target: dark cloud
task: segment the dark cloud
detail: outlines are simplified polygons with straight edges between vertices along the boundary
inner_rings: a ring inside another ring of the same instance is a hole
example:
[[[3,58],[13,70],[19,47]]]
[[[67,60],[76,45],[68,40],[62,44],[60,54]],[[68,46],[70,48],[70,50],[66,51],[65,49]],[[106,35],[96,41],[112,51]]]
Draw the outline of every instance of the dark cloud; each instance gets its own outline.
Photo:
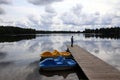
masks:
[[[5,5],[10,4],[12,0],[0,0],[0,5],[4,4]],[[5,14],[5,12],[3,8],[1,6],[0,9],[0,15],[3,14]]]
[[[3,14],[5,14],[5,12],[1,7],[0,9],[0,15]]]
[[[46,5],[54,3],[55,2],[59,2],[63,0],[29,0],[27,1],[35,5]]]
[[[48,13],[52,13],[51,14],[53,13],[54,15],[55,11],[50,5],[49,5],[45,7],[45,11]]]
[[[10,4],[12,0],[0,0],[0,4]]]

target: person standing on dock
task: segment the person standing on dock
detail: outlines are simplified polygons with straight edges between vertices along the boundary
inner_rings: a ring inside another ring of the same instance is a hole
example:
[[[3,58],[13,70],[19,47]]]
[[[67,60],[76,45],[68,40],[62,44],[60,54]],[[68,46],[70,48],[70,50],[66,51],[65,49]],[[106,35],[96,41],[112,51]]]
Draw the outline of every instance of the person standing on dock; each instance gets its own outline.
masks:
[[[71,47],[73,47],[73,35],[71,38]]]

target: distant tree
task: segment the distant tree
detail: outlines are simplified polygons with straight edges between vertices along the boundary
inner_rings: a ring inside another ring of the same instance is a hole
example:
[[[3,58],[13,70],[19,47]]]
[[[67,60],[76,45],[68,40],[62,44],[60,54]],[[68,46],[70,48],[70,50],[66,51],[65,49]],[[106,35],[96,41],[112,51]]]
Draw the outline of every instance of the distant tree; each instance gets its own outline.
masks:
[[[96,33],[109,34],[120,34],[120,27],[113,27],[109,28],[105,28],[95,29],[96,30],[92,29],[86,29],[82,32],[85,33]]]

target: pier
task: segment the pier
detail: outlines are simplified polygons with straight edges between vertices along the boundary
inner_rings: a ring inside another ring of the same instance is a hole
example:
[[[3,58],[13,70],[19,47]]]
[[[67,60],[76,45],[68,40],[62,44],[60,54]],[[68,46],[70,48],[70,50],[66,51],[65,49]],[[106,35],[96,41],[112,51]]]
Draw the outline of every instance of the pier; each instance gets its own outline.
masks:
[[[79,46],[77,45],[72,46],[74,47],[68,46],[67,46],[69,51],[70,51],[73,57],[78,64],[79,66],[82,70],[86,76],[89,80],[120,80],[120,71],[115,68],[112,66],[108,64],[102,60],[93,55]]]

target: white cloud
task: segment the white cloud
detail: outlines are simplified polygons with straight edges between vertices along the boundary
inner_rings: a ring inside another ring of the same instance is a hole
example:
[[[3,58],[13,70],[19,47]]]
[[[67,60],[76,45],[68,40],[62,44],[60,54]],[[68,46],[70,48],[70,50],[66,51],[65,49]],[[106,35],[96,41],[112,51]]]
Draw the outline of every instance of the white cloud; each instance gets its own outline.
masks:
[[[25,21],[27,26],[29,26],[29,28],[40,29],[40,23],[41,25],[40,20],[40,16],[32,15],[30,15],[26,17],[26,21]]]
[[[114,24],[116,26],[120,26],[120,16],[114,16],[113,20],[112,18],[112,23],[110,24]]]
[[[50,28],[52,25],[53,23],[54,25],[53,19],[57,14],[56,13],[52,7],[50,6],[46,6],[45,9],[45,14],[41,15],[41,21],[40,19],[41,25],[40,27],[44,28],[46,30],[50,30]]]
[[[4,24],[8,25],[8,24],[20,26],[35,28],[35,29],[50,30],[82,30],[87,27],[91,28],[100,26],[104,27],[105,26],[120,26],[120,10],[119,12],[120,7],[119,5],[120,1],[118,0],[79,0],[21,0],[23,1],[15,0],[0,0],[0,19],[2,20],[0,23],[6,25]],[[12,1],[12,5],[9,5],[7,4],[11,4]]]
[[[15,26],[18,26],[24,28],[29,28],[29,26],[24,22],[17,21],[16,23],[15,21]]]
[[[72,8],[69,12],[64,13],[61,17],[61,19],[62,19],[64,24],[72,25],[76,26],[74,25],[78,26],[83,25],[89,25],[95,23],[95,22],[100,14],[98,13],[97,15],[96,12],[94,16],[94,14],[90,14],[84,13],[82,11],[83,8],[81,7],[83,6],[77,5],[76,6]]]
[[[39,16],[33,15],[29,15],[28,18],[28,22],[27,20],[28,25],[34,28],[41,30],[50,30],[52,25],[54,24],[53,19],[57,14],[56,13],[52,7],[51,6],[47,6],[46,5],[44,14],[40,14]]]
[[[77,4],[76,6],[72,8],[69,12],[65,12],[62,16],[61,14],[61,19],[63,22],[63,24],[76,26],[80,26],[80,27],[85,25],[88,26],[95,26],[93,27],[97,26],[96,27],[100,25],[103,26],[114,26],[119,25],[119,20],[120,18],[116,17],[116,14],[109,14],[107,13],[103,15],[103,13],[101,16],[100,12],[91,13],[87,13],[83,12],[84,7],[82,7],[82,6]]]

